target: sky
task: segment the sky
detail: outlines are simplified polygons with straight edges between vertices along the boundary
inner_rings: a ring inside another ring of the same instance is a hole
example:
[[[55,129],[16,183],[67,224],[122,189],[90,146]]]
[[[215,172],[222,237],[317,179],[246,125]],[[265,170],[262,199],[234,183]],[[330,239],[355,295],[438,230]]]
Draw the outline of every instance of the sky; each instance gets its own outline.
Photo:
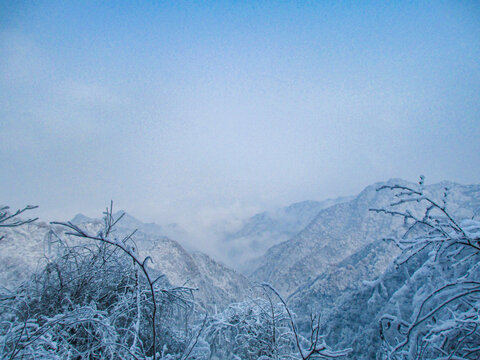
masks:
[[[371,183],[397,177],[414,181],[423,173],[428,184],[446,179],[466,184],[480,183],[480,3],[476,1],[112,1],[18,1],[0,3],[0,202],[16,208],[28,204],[40,205],[36,214],[45,220],[68,220],[78,212],[97,217],[109,202],[145,221],[178,222],[198,231],[219,221],[237,221],[253,213],[308,199],[317,200],[355,194]]]

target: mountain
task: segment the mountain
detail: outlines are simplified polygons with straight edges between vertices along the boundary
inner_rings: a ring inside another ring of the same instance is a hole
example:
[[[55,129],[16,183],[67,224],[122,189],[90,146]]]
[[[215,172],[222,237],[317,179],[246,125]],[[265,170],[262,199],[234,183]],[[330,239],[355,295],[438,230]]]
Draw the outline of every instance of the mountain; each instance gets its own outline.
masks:
[[[332,266],[324,273],[292,295],[289,299],[290,308],[298,314],[298,320],[301,329],[305,331],[310,326],[308,315],[311,311],[321,315],[320,333],[325,334],[326,343],[334,344],[339,348],[351,347],[354,351],[346,358],[354,360],[381,359],[377,355],[381,342],[379,331],[378,321],[381,315],[386,313],[392,297],[402,286],[408,278],[408,273],[420,267],[423,259],[409,262],[407,270],[398,271],[391,262],[393,255],[389,252],[395,249],[392,244],[380,240],[369,244],[353,255],[344,260],[336,266]],[[399,251],[394,251],[397,256]]]
[[[306,330],[310,324],[309,313],[313,307],[321,316],[320,333],[325,334],[326,343],[335,344],[339,348],[349,347],[354,349],[347,359],[357,360],[386,359],[381,346],[380,323],[382,316],[389,314],[388,318],[391,323],[384,327],[382,334],[392,344],[396,344],[404,337],[404,332],[399,333],[401,319],[412,319],[414,313],[418,310],[422,300],[429,294],[449,283],[454,283],[457,279],[469,274],[469,280],[480,281],[480,272],[478,266],[480,254],[472,253],[455,266],[443,263],[443,266],[435,266],[432,261],[433,256],[424,251],[398,267],[391,262],[385,267],[384,272],[379,271],[390,257],[392,245],[384,241],[377,241],[366,246],[356,253],[330,269],[315,280],[292,295],[289,300],[291,308],[298,314],[301,329]],[[445,331],[452,323],[450,310],[446,309],[444,313],[439,312],[433,318]],[[456,345],[458,341],[448,344],[446,340],[442,340],[445,345]],[[446,321],[440,325],[440,318],[446,316]],[[417,347],[416,343],[412,341],[411,347]],[[445,298],[440,297],[437,301],[442,302]],[[425,357],[429,359],[438,357]],[[430,309],[433,303],[429,303]]]
[[[404,234],[407,228],[400,218],[370,212],[369,208],[385,208],[394,201],[393,195],[389,190],[376,191],[383,183],[378,183],[368,187],[353,200],[321,211],[313,222],[296,237],[269,250],[263,260],[267,263],[255,270],[254,275],[264,275],[257,281],[268,281],[287,295],[290,308],[296,313],[299,326],[302,331],[307,331],[310,324],[309,313],[318,313],[321,319],[320,333],[324,334],[328,344],[335,344],[339,348],[352,347],[353,351],[348,359],[370,359],[379,358],[380,341],[378,320],[382,314],[412,313],[412,306],[409,299],[415,291],[424,293],[426,284],[432,285],[424,266],[425,256],[411,260],[399,270],[392,263],[401,251],[392,243],[381,238]],[[444,190],[448,187],[447,210],[456,219],[469,218],[478,213],[480,202],[480,185],[462,185],[449,182],[444,182],[427,186],[424,192],[440,203]],[[403,205],[414,213],[421,209],[417,203]],[[415,186],[402,180],[394,179],[385,183]]]
[[[320,275],[325,274],[344,260],[362,249],[369,244],[388,236],[399,235],[405,230],[400,218],[388,216],[369,211],[372,208],[385,208],[392,202],[392,193],[388,191],[376,191],[383,183],[377,183],[366,188],[355,198],[349,201],[337,204],[320,211],[313,221],[303,230],[289,240],[270,248],[259,261],[259,265],[250,276],[252,280],[270,283],[284,295],[288,296],[307,284],[314,282]],[[450,182],[442,183],[426,186],[425,191],[440,201],[445,188],[449,187],[448,207],[451,212],[460,217],[471,217],[474,210],[480,207],[480,185],[474,185],[466,186]],[[381,267],[375,273],[380,273],[396,255],[392,251],[391,256],[387,253],[386,258],[382,261],[371,259]],[[385,183],[390,185],[397,184],[415,187],[417,185],[400,179],[392,179]],[[420,211],[420,204],[407,204],[414,211]]]
[[[16,286],[29,277],[34,272],[41,269],[46,263],[49,251],[48,245],[45,241],[46,236],[51,228],[49,224],[39,221],[18,227],[0,229],[0,234],[6,236],[0,243],[0,285],[8,288]]]
[[[163,228],[154,223],[146,224],[126,213],[115,226],[117,237],[125,236],[136,230],[134,238],[141,256],[150,256],[153,261],[151,267],[165,275],[170,284],[179,286],[183,285],[198,289],[195,294],[197,300],[202,307],[210,310],[221,309],[233,302],[244,298],[247,291],[251,286],[249,280],[242,275],[200,252],[190,252],[176,241],[162,235]],[[92,234],[99,230],[100,219],[87,219],[76,225],[85,226]],[[114,218],[118,218],[123,212],[114,213]]]
[[[119,222],[116,227],[117,230],[125,232],[132,231],[136,229],[141,232],[146,234],[153,235],[165,235],[165,230],[159,225],[155,223],[144,223],[127,213],[123,211],[118,211],[112,215],[117,219],[120,215],[124,214],[122,218]],[[70,221],[76,225],[87,223],[101,222],[101,219],[90,218],[82,214],[78,214]]]
[[[291,205],[270,211],[266,211],[255,215],[245,220],[237,231],[225,234],[222,245],[227,249],[227,256],[231,263],[238,264],[238,268],[246,273],[251,269],[255,267],[256,261],[266,250],[275,245],[291,238],[307,226],[321,210],[342,202],[350,201],[351,197],[340,197],[335,199],[329,199],[322,201],[315,201],[309,200],[292,204]]]
[[[184,285],[198,289],[195,293],[196,299],[202,308],[213,311],[223,308],[232,302],[241,300],[245,297],[250,286],[250,282],[243,276],[215,261],[206,255],[198,252],[188,252],[178,242],[161,235],[161,227],[155,224],[145,224],[126,213],[116,226],[113,236],[122,237],[139,228],[133,238],[136,243],[141,257],[151,256],[153,263],[150,267],[164,274],[169,283],[176,286]],[[81,240],[65,236],[63,228],[40,222],[36,222],[20,227],[1,229],[6,236],[0,244],[0,285],[13,288],[35,271],[41,269],[45,264],[48,258],[55,256],[55,244],[57,236],[64,239],[70,244],[77,244]],[[91,233],[96,234],[102,227],[102,220],[89,218],[80,214],[73,218],[71,222]]]
[[[189,252],[182,247],[179,243],[166,237],[144,237],[137,244],[141,254],[151,256],[153,261],[152,268],[164,274],[171,284],[180,286],[183,285],[197,289],[195,296],[201,307],[213,311],[217,309],[222,309],[231,303],[244,299],[251,284],[247,278],[222,264],[217,262],[204,253],[198,252]]]
[[[249,279],[258,282],[268,282],[285,296],[300,331],[305,334],[311,324],[310,313],[320,314],[320,334],[324,334],[326,343],[338,349],[350,347],[354,350],[347,358],[356,360],[382,358],[379,354],[381,343],[379,321],[382,314],[391,314],[393,319],[409,319],[420,299],[446,281],[453,281],[465,272],[475,273],[474,281],[480,280],[479,255],[468,257],[458,266],[429,263],[430,249],[398,268],[392,263],[400,251],[392,242],[383,239],[402,235],[408,227],[401,218],[373,212],[369,209],[387,208],[396,200],[390,190],[377,191],[381,186],[398,184],[414,188],[420,185],[398,179],[367,186],[359,195],[353,198],[331,200],[322,203],[310,201],[299,203],[277,210],[258,214],[247,220],[242,227],[224,240],[225,247],[246,245],[247,252],[262,246],[283,236],[291,238],[271,247],[255,264]],[[186,286],[198,289],[195,294],[200,307],[214,313],[248,298],[251,284],[248,279],[202,253],[189,251],[178,242],[166,236],[163,227],[152,223],[146,224],[125,213],[112,236],[120,238],[139,228],[134,239],[141,257],[152,256],[151,269],[165,275],[166,283],[176,286]],[[93,244],[91,241],[66,236],[63,228],[40,222],[35,222],[19,227],[1,229],[0,236],[6,235],[0,243],[0,285],[13,288],[58,255],[57,237],[64,239],[69,246]],[[480,185],[462,185],[447,181],[425,187],[425,194],[442,205],[446,187],[448,192],[446,209],[456,221],[478,215],[480,208]],[[102,221],[79,214],[71,221],[91,234],[95,234],[102,228]],[[423,214],[423,204],[416,202],[410,202],[395,208],[400,211],[410,210],[415,215]],[[381,333],[387,338],[397,342],[396,326],[389,326],[391,333]]]

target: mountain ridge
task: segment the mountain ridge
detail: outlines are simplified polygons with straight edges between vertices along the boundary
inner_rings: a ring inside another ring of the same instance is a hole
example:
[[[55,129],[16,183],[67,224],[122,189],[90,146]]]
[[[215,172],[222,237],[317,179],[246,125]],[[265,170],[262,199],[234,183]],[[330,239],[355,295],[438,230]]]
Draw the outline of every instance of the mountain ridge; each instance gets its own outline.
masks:
[[[387,236],[394,232],[399,233],[402,220],[396,218],[381,216],[370,211],[371,208],[381,208],[390,206],[392,193],[385,191],[376,191],[381,186],[387,184],[398,184],[408,186],[418,186],[418,184],[408,182],[401,179],[391,179],[386,182],[378,182],[368,186],[352,200],[329,207],[320,211],[316,218],[303,230],[292,238],[270,248],[260,260],[260,266],[250,273],[250,279],[262,282],[269,282],[279,290],[283,295],[288,296],[305,283],[312,280],[326,270],[328,266],[337,264],[369,243]],[[463,185],[450,182],[443,182],[424,187],[426,191],[433,193],[433,196],[440,199],[446,186],[450,186],[449,195],[449,207],[453,213],[464,217],[473,213],[473,209],[480,205],[480,201],[471,199],[480,199],[480,185]],[[415,208],[418,204],[409,204]]]
[[[352,197],[339,197],[321,201],[307,200],[291,204],[287,206],[268,211],[258,213],[244,220],[242,226],[234,232],[224,234],[221,244],[227,248],[228,258],[231,263],[238,264],[237,268],[243,272],[248,274],[251,269],[256,266],[257,260],[271,247],[294,236],[305,228],[312,220],[317,215],[319,211],[335,204],[347,201]]]
[[[196,289],[196,299],[202,309],[211,310],[218,308],[222,309],[230,303],[244,298],[250,286],[250,281],[242,275],[224,265],[218,263],[207,255],[199,252],[188,252],[182,245],[166,236],[155,234],[159,227],[143,223],[127,214],[117,224],[113,236],[121,238],[131,233],[138,228],[151,230],[151,233],[138,230],[133,237],[141,257],[150,256],[152,260],[151,268],[164,274],[170,284],[177,286],[187,285]],[[84,243],[88,247],[93,242],[67,236],[63,227],[47,224],[43,222],[38,222],[19,227],[4,229],[6,237],[0,244],[0,285],[7,287],[16,287],[33,273],[45,266],[49,258],[56,256],[55,247],[58,237],[70,244]],[[94,234],[101,230],[103,223],[101,219],[89,218],[81,214],[74,217],[71,222],[88,232]]]

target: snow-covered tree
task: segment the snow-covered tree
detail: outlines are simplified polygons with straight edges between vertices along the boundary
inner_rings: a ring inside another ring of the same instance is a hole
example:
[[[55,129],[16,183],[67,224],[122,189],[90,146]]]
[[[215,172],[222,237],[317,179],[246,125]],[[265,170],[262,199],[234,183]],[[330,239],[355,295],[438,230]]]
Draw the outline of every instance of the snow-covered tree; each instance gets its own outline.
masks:
[[[406,233],[399,239],[393,239],[403,252],[396,260],[396,265],[404,271],[409,271],[408,263],[416,259],[420,259],[420,266],[415,266],[404,284],[392,298],[396,305],[396,312],[384,315],[380,320],[380,335],[383,341],[381,356],[388,359],[480,359],[480,222],[474,218],[468,219],[455,219],[448,210],[448,187],[440,199],[435,199],[424,191],[424,181],[422,176],[417,188],[398,185],[383,185],[378,191],[390,190],[394,192],[395,199],[389,209],[371,209],[378,212],[403,217]],[[423,204],[423,212],[403,210],[408,203]]]
[[[261,298],[257,298],[238,303],[232,304],[222,312],[211,317],[208,322],[205,332],[205,336],[210,345],[213,355],[220,359],[228,358],[237,359],[279,359],[282,353],[292,353],[290,337],[291,333],[286,315],[283,307]]]
[[[319,331],[319,318],[313,315],[311,319],[311,331],[308,337],[302,336],[298,331],[293,314],[285,301],[277,291],[270,284],[264,284],[259,287],[260,291],[257,296],[243,302],[232,304],[224,311],[211,317],[205,329],[205,338],[210,344],[212,351],[212,355],[219,359],[237,359],[250,360],[323,359],[340,358],[349,354],[351,349],[336,351],[326,345]]]
[[[35,274],[14,291],[3,289],[0,295],[0,358],[11,359],[155,359],[161,357],[165,359],[201,359],[200,352],[195,347],[199,339],[197,330],[193,323],[193,300],[192,289],[170,285],[162,275],[147,266],[148,258],[140,258],[131,234],[117,239],[114,227],[119,219],[114,217],[111,206],[105,213],[104,227],[94,235],[71,223],[60,223],[48,233],[56,255],[48,258],[47,264],[43,270]],[[71,237],[59,236],[62,228],[67,229]],[[8,224],[21,225],[20,221]]]

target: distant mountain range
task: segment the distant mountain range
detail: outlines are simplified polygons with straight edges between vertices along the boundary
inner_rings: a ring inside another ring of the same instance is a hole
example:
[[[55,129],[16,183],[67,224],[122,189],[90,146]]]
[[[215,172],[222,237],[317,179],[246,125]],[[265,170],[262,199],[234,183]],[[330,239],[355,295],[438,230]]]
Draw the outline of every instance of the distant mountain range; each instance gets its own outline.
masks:
[[[164,225],[160,225],[156,223],[144,223],[128,213],[124,211],[118,211],[113,215],[116,219],[122,214],[124,214],[121,220],[116,227],[118,231],[127,232],[137,230],[143,234],[155,236],[164,236],[178,240],[187,236],[186,231],[179,225],[175,223],[169,223]],[[98,218],[91,218],[79,213],[70,221],[74,224],[79,224],[89,222],[95,223],[96,222],[101,222],[102,220]]]
[[[322,201],[315,201],[309,200],[295,203],[288,206],[269,211],[262,212],[244,220],[242,226],[237,231],[225,234],[223,238],[222,246],[226,249],[228,262],[233,266],[235,266],[243,272],[248,273],[257,266],[257,260],[271,247],[287,240],[288,240],[304,229],[315,217],[320,211],[333,205],[351,200],[354,197],[341,197],[334,199],[329,199]]]

